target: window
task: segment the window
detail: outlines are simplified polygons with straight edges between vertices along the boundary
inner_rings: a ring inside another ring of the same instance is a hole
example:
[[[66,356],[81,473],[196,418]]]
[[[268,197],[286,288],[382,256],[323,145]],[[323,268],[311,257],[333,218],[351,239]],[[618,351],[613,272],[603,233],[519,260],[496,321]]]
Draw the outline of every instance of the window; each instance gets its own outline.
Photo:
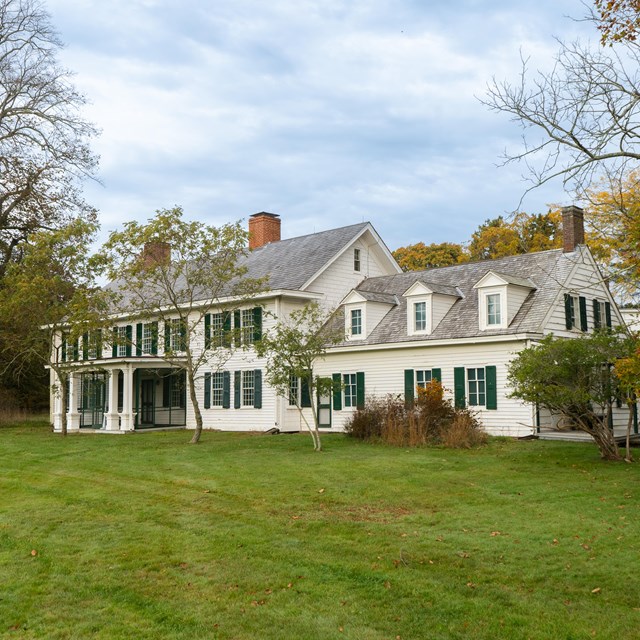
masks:
[[[468,401],[470,406],[484,406],[486,403],[486,393],[485,370],[484,368],[471,368],[467,370],[468,394]]]
[[[343,374],[344,398],[344,407],[356,407],[357,400],[357,386],[356,374]]]
[[[361,271],[361,250],[358,248],[354,248],[354,271],[359,272]]]
[[[489,294],[486,296],[487,326],[492,326],[501,325],[501,305],[500,294]]]
[[[168,380],[170,393],[169,394],[169,407],[177,407],[184,408],[186,403],[186,379],[184,373],[181,374],[177,373],[173,373],[165,380]]]
[[[600,300],[594,299],[593,302],[593,320],[594,328],[600,328],[605,325],[606,321],[606,303]]]
[[[352,309],[351,312],[351,336],[358,336],[362,335],[362,309]]]
[[[565,323],[566,329],[570,330],[577,327],[577,320],[576,313],[577,301],[576,297],[569,294],[565,294]]]
[[[211,401],[212,406],[223,407],[224,385],[224,376],[223,372],[214,372],[211,377],[212,390]]]
[[[153,354],[154,334],[154,324],[148,323],[143,325],[142,339],[142,343],[141,348],[143,354]]]
[[[415,373],[416,386],[421,388],[425,388],[432,380],[432,370],[416,370]]]
[[[424,301],[414,303],[414,331],[419,332],[426,331],[427,327],[427,323],[426,302]]]
[[[254,309],[246,309],[241,311],[242,344],[253,344],[254,340]]]
[[[289,393],[288,402],[289,406],[297,406],[299,398],[299,378],[292,374],[291,376],[290,374]]]
[[[165,346],[168,346],[170,351],[177,352],[184,351],[186,348],[186,327],[184,323],[181,319],[172,319],[167,322],[167,329],[169,332],[168,344],[166,341]]]
[[[88,359],[95,359],[99,357],[101,342],[101,330],[95,331],[90,331],[88,335],[87,344],[87,349],[86,351]]]
[[[127,349],[128,345],[127,334],[127,326],[117,327],[117,357],[126,357],[129,350]]]
[[[225,314],[221,313],[217,313],[211,315],[211,347],[215,348],[225,346]]]
[[[254,390],[255,392],[254,373],[253,369],[246,371],[242,371],[241,383],[242,385],[241,390],[242,406],[254,406]]]

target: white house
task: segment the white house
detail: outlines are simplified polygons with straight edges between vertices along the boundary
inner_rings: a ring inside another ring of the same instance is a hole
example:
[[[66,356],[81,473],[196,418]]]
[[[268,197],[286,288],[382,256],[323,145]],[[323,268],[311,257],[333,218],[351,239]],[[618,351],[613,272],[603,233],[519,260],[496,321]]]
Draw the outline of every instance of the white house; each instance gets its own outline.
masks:
[[[437,377],[457,405],[474,407],[488,433],[503,435],[528,435],[539,428],[554,426],[557,418],[508,397],[507,368],[516,353],[549,333],[570,338],[600,326],[621,324],[623,319],[584,240],[582,209],[567,206],[563,211],[564,248],[418,272],[402,273],[371,224],[364,223],[280,241],[280,217],[263,212],[249,218],[253,247],[246,261],[251,276],[269,275],[270,290],[231,319],[249,345],[278,318],[314,299],[330,309],[340,304],[336,322],[344,323],[345,340],[328,351],[316,372],[339,383],[332,397],[318,399],[322,428],[341,431],[349,417],[368,395],[413,395],[415,388]],[[178,327],[154,327],[121,319],[115,330],[130,339],[124,344],[97,350],[89,338],[64,353],[72,362],[69,429],[98,428],[119,432],[166,425],[195,426],[186,396],[184,375],[162,359],[163,343],[152,336],[164,334],[164,340],[174,347],[179,339]],[[264,362],[250,349],[236,351],[221,370],[204,371],[196,391],[202,400],[204,427],[228,430],[300,430],[300,416],[288,398],[278,397],[263,381]],[[202,348],[223,348],[224,320],[221,314],[209,314],[202,329]],[[60,401],[53,394],[53,427],[60,429]],[[614,410],[614,428],[626,426],[626,412]],[[304,403],[304,389],[293,387],[291,393],[300,394]]]

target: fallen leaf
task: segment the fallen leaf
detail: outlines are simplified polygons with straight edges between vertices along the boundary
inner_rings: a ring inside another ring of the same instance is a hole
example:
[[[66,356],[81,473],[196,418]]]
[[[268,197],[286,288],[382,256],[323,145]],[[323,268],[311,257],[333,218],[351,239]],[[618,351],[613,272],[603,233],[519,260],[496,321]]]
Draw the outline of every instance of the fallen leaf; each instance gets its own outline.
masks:
[[[559,544],[559,541],[558,540],[554,538],[553,541],[553,545],[555,545]]]
[[[32,549],[31,552],[31,556],[37,556],[38,552],[34,549]]]
[[[476,584],[472,582],[469,582],[465,585],[470,588],[475,588],[476,586]]]
[[[384,585],[385,589],[391,589],[391,583],[389,581],[385,581]]]
[[[322,488],[317,492],[321,494],[325,492],[325,490],[326,489]]]
[[[501,535],[501,532],[499,531],[494,531],[489,534],[493,537]]]
[[[601,591],[601,587],[600,589],[599,587],[594,589],[590,592],[593,593],[599,593]]]

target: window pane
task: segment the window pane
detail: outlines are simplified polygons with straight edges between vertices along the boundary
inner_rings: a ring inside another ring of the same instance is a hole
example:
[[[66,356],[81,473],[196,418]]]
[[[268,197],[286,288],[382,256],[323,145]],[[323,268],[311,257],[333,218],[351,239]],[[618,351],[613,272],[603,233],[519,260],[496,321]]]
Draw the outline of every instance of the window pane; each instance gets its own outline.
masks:
[[[416,386],[421,388],[425,388],[427,384],[431,382],[432,378],[432,374],[431,370],[416,370],[415,375],[416,373]]]
[[[354,271],[360,272],[361,268],[360,253],[360,249],[356,248],[354,250]]]
[[[362,331],[362,312],[359,308],[351,311],[351,335],[361,335]]]
[[[254,330],[254,314],[253,309],[246,309],[242,311],[241,316],[242,336],[242,340],[243,344],[253,344]]]
[[[254,406],[254,373],[253,369],[248,371],[242,371],[242,406]]]
[[[343,374],[344,394],[344,407],[356,407],[356,374]]]
[[[501,317],[500,294],[491,294],[487,296],[487,325],[497,325],[501,324]]]
[[[290,379],[289,395],[288,402],[289,406],[296,406],[298,402],[299,384],[299,380],[297,376],[291,374]]]
[[[485,406],[486,402],[486,395],[485,372],[485,368],[473,368],[467,370],[468,396],[470,406]]]
[[[223,381],[224,377],[222,372],[217,372],[212,374],[212,389],[211,402],[212,406],[223,406]]]
[[[127,340],[126,327],[118,327],[117,334],[118,332],[118,344],[117,353],[118,357],[125,357],[127,350]]]
[[[426,302],[419,302],[414,304],[415,331],[426,331]]]

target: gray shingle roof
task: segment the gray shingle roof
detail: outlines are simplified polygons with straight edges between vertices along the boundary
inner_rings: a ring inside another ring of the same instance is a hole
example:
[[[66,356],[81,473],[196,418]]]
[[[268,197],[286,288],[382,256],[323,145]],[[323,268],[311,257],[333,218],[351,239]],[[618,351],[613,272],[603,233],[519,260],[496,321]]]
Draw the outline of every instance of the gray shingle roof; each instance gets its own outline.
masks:
[[[270,243],[249,252],[239,260],[239,265],[247,268],[246,278],[258,279],[268,276],[267,290],[285,289],[292,290],[300,290],[310,278],[316,274],[361,233],[369,225],[368,221],[356,224]],[[120,293],[123,297],[119,303],[120,310],[124,310],[130,305],[139,306],[139,302],[133,293],[125,289],[118,280],[106,285],[105,289]],[[195,300],[205,300],[212,297],[211,292],[203,291],[195,296]],[[184,291],[179,278],[176,285],[176,291]],[[232,292],[235,283],[231,282],[227,292]]]
[[[288,239],[268,244],[253,250],[243,261],[248,268],[248,277],[257,278],[269,275],[269,289],[299,289],[360,233],[370,223],[364,222],[352,225]]]
[[[412,272],[366,279],[355,290],[398,296],[399,305],[391,309],[365,340],[359,340],[357,344],[384,344],[388,343],[445,340],[473,337],[510,334],[541,331],[542,325],[550,306],[556,298],[575,263],[576,254],[565,254],[560,249],[515,256],[494,260],[463,264],[417,272]],[[480,330],[478,316],[478,291],[472,287],[490,271],[498,272],[517,281],[529,281],[534,287],[507,329]],[[416,281],[424,282],[431,288],[431,284],[459,290],[463,297],[457,299],[445,317],[430,335],[408,336],[407,331],[407,299],[401,296]],[[354,342],[344,342],[345,346],[358,347]],[[343,316],[335,321],[344,321]]]

